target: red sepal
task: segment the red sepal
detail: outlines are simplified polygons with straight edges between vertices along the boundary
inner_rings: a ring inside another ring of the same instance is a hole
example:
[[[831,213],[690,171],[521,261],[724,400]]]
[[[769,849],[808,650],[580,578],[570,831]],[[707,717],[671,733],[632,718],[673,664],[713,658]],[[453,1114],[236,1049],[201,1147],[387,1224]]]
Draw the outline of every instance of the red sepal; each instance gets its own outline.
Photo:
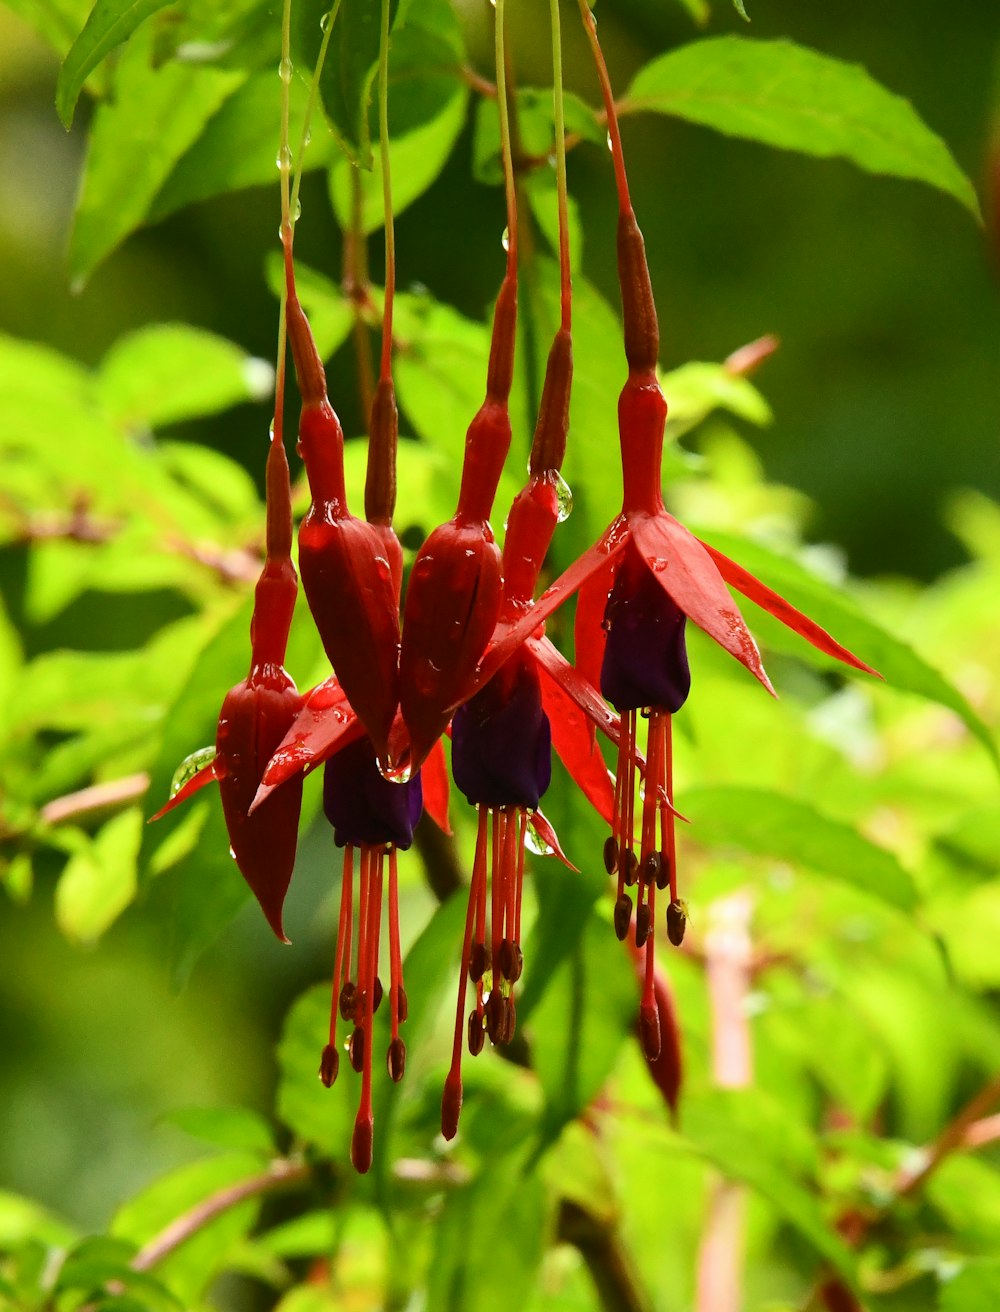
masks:
[[[534,829],[540,838],[557,858],[569,869],[575,873],[579,873],[578,868],[566,857],[557,834],[551,823],[540,810],[535,810],[529,817],[528,822]]]
[[[746,667],[773,696],[774,691],[764,670],[758,649],[709,552],[691,533],[664,509],[655,514],[633,513],[627,517],[634,542],[660,585],[690,619]]]
[[[314,769],[337,751],[364,734],[364,727],[355,715],[336,677],[332,676],[311,690],[294,720],[272,754],[263,771],[260,785],[250,809],[252,813],[279,787],[296,775]]]
[[[220,792],[230,842],[238,867],[258,901],[272,929],[281,940],[286,941],[282,925],[282,908],[294,865],[301,800],[301,778],[295,779],[251,816],[249,812],[264,769],[303,703],[291,679],[279,665],[254,666],[248,679],[230,690],[220,711],[216,742]]]
[[[859,670],[879,678],[884,677],[836,641],[828,632],[738,564],[705,542],[700,542],[712,558],[725,581],[802,637],[819,650]]]
[[[421,770],[424,810],[434,821],[444,834],[450,836],[452,832],[449,819],[449,805],[450,787],[448,770],[443,744],[439,738],[428,755]]]
[[[218,764],[215,760],[198,770],[176,793],[170,797],[166,804],[150,817],[149,823],[156,821],[190,798],[208,784],[214,782],[219,778]]]

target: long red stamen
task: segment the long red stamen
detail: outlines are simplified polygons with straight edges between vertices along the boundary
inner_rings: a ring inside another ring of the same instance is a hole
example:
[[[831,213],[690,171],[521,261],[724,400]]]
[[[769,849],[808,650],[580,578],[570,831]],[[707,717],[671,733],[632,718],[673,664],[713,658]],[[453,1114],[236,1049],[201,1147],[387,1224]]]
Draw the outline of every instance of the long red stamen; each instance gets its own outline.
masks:
[[[373,849],[366,846],[362,848],[362,882],[366,893],[364,950],[361,954],[361,940],[359,935],[359,971],[363,972],[363,1014],[360,1024],[363,1035],[362,1090],[352,1138],[351,1157],[356,1170],[363,1175],[369,1170],[372,1162],[373,1128],[372,1089],[372,1030],[376,997],[378,952],[382,888],[383,849]]]
[[[486,808],[480,808],[476,850],[462,952],[456,1012],[456,1022],[451,1065],[443,1089],[441,1126],[444,1139],[451,1140],[457,1132],[463,1094],[461,1076],[461,1066],[466,996],[473,928],[480,886],[485,886],[488,813]]]
[[[351,935],[353,914],[352,898],[353,882],[353,846],[347,845],[344,850],[341,898],[334,969],[332,979],[332,992],[329,1040],[321,1058],[320,1077],[326,1087],[331,1087],[337,1077],[339,1066],[339,1052],[337,1048],[337,1024],[340,1006],[340,998],[345,979],[345,972],[349,977],[350,969]]]

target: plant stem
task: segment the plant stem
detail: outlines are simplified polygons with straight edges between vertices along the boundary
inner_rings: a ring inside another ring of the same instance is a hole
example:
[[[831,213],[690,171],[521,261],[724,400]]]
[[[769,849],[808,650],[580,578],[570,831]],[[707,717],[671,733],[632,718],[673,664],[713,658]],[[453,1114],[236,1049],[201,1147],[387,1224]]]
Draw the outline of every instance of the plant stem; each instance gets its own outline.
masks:
[[[149,1270],[163,1260],[215,1218],[248,1199],[294,1184],[309,1180],[312,1169],[305,1163],[280,1159],[271,1163],[266,1170],[218,1190],[172,1221],[142,1247],[129,1264],[134,1270],[142,1272]]]
[[[586,0],[578,0],[579,9],[585,30],[592,49],[605,106],[610,144],[616,177],[620,211],[624,214],[632,210],[626,173],[617,111],[606,63],[598,38],[596,20]]]
[[[517,210],[507,91],[505,25],[505,0],[495,0],[495,53],[497,94],[500,123],[501,147],[503,162],[507,219],[507,277],[512,280],[516,278],[517,260]]]
[[[553,99],[558,215],[561,301],[561,328],[567,332],[571,331],[571,312],[572,296],[569,246],[568,193],[567,178],[561,30],[559,0],[550,0],[550,17],[553,71]]]

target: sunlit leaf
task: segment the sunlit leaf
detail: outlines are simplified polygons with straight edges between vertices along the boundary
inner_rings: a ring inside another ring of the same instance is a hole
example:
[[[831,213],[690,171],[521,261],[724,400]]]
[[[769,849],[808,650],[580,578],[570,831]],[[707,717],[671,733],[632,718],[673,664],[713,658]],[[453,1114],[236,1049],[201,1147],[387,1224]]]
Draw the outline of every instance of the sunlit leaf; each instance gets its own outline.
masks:
[[[882,87],[863,69],[786,41],[758,41],[730,35],[691,43],[655,59],[636,75],[624,98],[624,112],[653,111],[678,116],[733,135],[821,157],[841,156],[870,172],[922,181],[953,196],[978,219],[979,206],[974,189],[942,140],[924,124],[909,102]]]
[[[85,850],[72,857],[63,871],[56,893],[55,907],[57,923],[66,935],[83,943],[97,939],[133,900],[136,886],[136,860],[141,836],[142,818],[141,808],[132,807],[105,823]]]
[[[194,1137],[219,1148],[242,1152],[256,1153],[265,1157],[276,1153],[273,1134],[266,1121],[258,1114],[246,1108],[235,1107],[191,1107],[177,1109],[168,1113],[163,1119],[166,1123],[174,1125]]]
[[[67,128],[71,127],[78,97],[87,78],[108,53],[127,39],[143,20],[167,5],[171,0],[97,0],[84,27],[68,52],[60,70],[56,93],[56,104],[60,117]]]
[[[245,73],[174,61],[153,70],[148,42],[137,36],[127,47],[118,64],[114,98],[98,107],[92,126],[81,194],[70,242],[70,272],[80,285],[120,242],[146,220],[156,196],[177,162],[199,137],[209,120],[245,80]]]
[[[693,826],[692,832],[700,842],[738,849],[754,855],[768,856],[817,871],[856,886],[872,896],[905,910],[913,906],[917,896],[910,876],[891,852],[877,846],[846,824],[829,818],[805,801],[755,788],[704,787],[684,791],[682,810]]]

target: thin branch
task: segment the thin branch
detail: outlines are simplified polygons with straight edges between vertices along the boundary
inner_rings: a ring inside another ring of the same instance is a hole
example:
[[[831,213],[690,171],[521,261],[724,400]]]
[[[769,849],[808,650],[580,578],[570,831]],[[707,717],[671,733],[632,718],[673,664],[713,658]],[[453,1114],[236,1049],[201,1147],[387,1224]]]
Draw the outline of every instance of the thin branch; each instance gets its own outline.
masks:
[[[611,1226],[572,1200],[563,1199],[560,1204],[557,1225],[557,1239],[576,1248],[586,1264],[605,1312],[648,1312],[651,1304],[636,1282],[625,1251]]]
[[[141,1248],[130,1263],[132,1269],[141,1272],[148,1271],[217,1217],[248,1199],[308,1180],[312,1173],[308,1164],[280,1159],[271,1163],[267,1170],[221,1189],[175,1219]]]
[[[141,798],[148,789],[150,780],[148,773],[139,772],[134,774],[87,787],[51,800],[40,810],[40,818],[45,824],[54,825],[99,811],[114,809]]]
[[[965,1145],[973,1126],[1000,1101],[1000,1076],[995,1076],[966,1104],[948,1124],[934,1142],[920,1155],[921,1159],[916,1169],[901,1171],[897,1177],[894,1202],[919,1190],[931,1175],[951,1153]]]

